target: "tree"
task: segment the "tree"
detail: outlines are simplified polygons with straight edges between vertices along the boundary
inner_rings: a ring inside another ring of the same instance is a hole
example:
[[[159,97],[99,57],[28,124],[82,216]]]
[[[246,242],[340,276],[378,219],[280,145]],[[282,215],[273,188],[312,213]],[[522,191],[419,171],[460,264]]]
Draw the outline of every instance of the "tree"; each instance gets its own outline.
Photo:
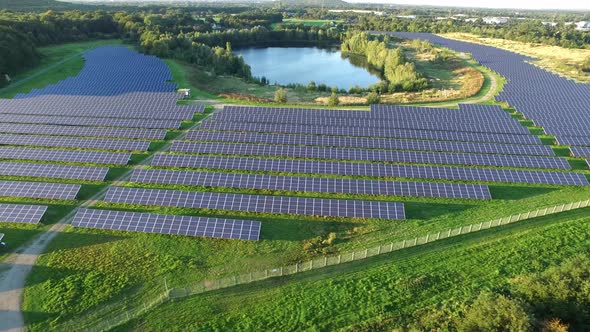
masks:
[[[501,295],[486,292],[481,294],[467,311],[464,318],[458,325],[458,330],[466,332],[496,332],[494,331],[519,332],[530,331],[532,328],[532,322],[523,306],[520,302]]]
[[[287,102],[287,93],[285,89],[283,88],[278,88],[280,89],[276,90],[274,97],[275,102],[282,104],[288,103]]]
[[[328,100],[328,106],[334,107],[332,106],[338,106],[340,102],[338,96],[335,92],[332,92],[332,93]]]
[[[307,87],[309,91],[316,91],[317,89],[316,83],[313,81],[311,81],[308,85],[308,87]]]

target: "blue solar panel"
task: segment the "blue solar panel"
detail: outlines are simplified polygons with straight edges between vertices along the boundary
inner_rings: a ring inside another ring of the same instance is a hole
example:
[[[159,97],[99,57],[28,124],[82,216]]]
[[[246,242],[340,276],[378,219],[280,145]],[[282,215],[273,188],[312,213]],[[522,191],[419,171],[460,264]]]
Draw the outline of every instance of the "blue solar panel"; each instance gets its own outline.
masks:
[[[519,167],[528,168],[540,168],[571,169],[570,165],[565,158],[530,156],[518,156],[498,155],[447,153],[403,151],[371,150],[330,148],[251,144],[199,143],[193,142],[175,141],[170,150],[174,152],[253,156],[271,156],[282,157],[342,160],[377,161],[413,163],[438,164],[447,164]]]
[[[286,134],[252,133],[220,132],[213,131],[193,131],[190,135],[190,140],[201,141],[224,142],[257,143],[318,146],[333,147],[344,147],[378,149],[410,150],[421,151],[466,152],[504,154],[529,155],[543,155],[550,156],[555,155],[553,151],[549,146],[541,145],[526,145],[491,143],[464,142],[390,139],[384,139],[360,137],[345,137],[310,135]]]
[[[361,180],[303,177],[222,173],[158,170],[135,170],[132,175],[131,182],[161,184],[200,186],[270,190],[298,192],[339,193],[354,194],[404,196],[483,199],[491,199],[491,195],[487,186],[445,183],[401,182],[369,180]]]
[[[261,223],[256,221],[212,218],[172,215],[164,215],[144,213],[89,209],[83,209],[78,211],[72,223],[73,226],[78,227],[104,229],[139,232],[168,234],[173,235],[196,236],[225,239],[258,240],[260,235]]]
[[[104,200],[110,203],[178,207],[184,207],[198,209],[204,209],[284,214],[320,216],[345,217],[387,219],[405,219],[404,204],[397,203],[374,201],[342,200],[276,196],[194,192],[171,190],[110,187]]]
[[[193,155],[156,154],[151,164],[160,167],[168,167],[202,169],[231,170],[311,174],[329,174],[349,176],[363,176],[400,178],[456,180],[547,184],[570,185],[588,185],[589,183],[584,174],[568,172],[556,172],[478,168],[448,167],[436,166],[397,165],[369,163],[332,162],[301,160],[269,159],[223,157]]]
[[[536,59],[497,48],[466,42],[451,40],[432,34],[399,32],[394,35],[404,38],[428,40],[433,43],[461,52],[469,53],[476,60],[485,66],[505,77],[508,82],[504,85],[503,90],[495,99],[507,102],[538,125],[542,126],[547,125],[546,132],[555,135],[560,144],[583,145],[590,145],[590,114],[587,109],[590,104],[590,84],[581,84],[545,70],[530,63]],[[567,136],[581,136],[586,138],[573,139]]]
[[[287,133],[326,135],[366,137],[400,138],[405,139],[418,139],[452,141],[489,142],[521,144],[542,144],[539,138],[533,135],[481,133],[476,133],[428,130],[401,129],[379,128],[345,127],[320,126],[304,125],[273,124],[259,123],[246,123],[224,122],[206,121],[201,124],[201,128],[209,130],[215,130],[249,132]],[[192,131],[186,136],[191,139]]]

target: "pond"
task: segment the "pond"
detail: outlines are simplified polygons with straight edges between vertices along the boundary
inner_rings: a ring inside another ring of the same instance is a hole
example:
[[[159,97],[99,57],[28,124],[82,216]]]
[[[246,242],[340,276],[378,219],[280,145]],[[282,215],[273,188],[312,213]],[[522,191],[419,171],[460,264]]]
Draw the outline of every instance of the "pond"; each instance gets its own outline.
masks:
[[[349,58],[342,56],[339,50],[310,47],[265,47],[263,48],[249,48],[234,50],[234,53],[241,55],[250,66],[254,77],[266,77],[271,84],[277,83],[283,85],[294,83],[306,85],[313,81],[318,85],[323,83],[330,87],[337,87],[343,89],[348,89],[353,86],[367,87],[380,81],[378,73],[369,70],[367,66],[357,59],[353,61]]]

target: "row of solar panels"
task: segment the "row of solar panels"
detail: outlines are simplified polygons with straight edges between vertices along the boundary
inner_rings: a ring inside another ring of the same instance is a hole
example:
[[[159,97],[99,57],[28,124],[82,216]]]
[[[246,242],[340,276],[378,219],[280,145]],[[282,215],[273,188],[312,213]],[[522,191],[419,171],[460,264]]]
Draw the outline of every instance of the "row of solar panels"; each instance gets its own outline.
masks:
[[[531,58],[493,47],[452,40],[430,34],[401,32],[395,34],[401,38],[429,40],[434,43],[462,52],[470,53],[473,58],[509,80],[496,100],[505,101],[514,107],[537,125],[542,126],[545,132],[556,137],[559,144],[578,146],[590,146],[590,115],[587,108],[590,103],[590,86],[567,79],[538,67],[530,63]]]
[[[194,236],[217,238],[249,240],[259,240],[261,223],[256,221],[198,217],[171,215],[163,215],[143,213],[89,209],[81,208],[77,212],[72,222],[73,226],[77,227],[107,229],[177,235]],[[0,204],[0,222],[38,224],[47,211],[48,206],[36,205],[10,204]]]

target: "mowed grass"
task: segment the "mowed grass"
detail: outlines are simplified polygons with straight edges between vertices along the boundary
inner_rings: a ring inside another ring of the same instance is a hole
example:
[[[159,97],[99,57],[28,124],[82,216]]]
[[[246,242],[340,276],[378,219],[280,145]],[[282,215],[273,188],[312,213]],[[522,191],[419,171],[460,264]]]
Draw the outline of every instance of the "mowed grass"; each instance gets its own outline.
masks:
[[[482,291],[502,292],[510,288],[519,276],[541,271],[570,257],[590,249],[590,208],[526,221],[500,228],[467,235],[364,260],[304,273],[221,290],[169,302],[151,311],[142,317],[114,330],[119,331],[184,331],[188,330],[211,331],[308,330],[317,331],[331,330],[360,331],[393,330],[400,328],[412,330],[452,330],[463,309]]]
[[[155,283],[166,277],[169,286],[181,286],[194,282],[285,265],[328,254],[335,254],[422,235],[553,205],[590,198],[590,189],[582,187],[506,186],[491,186],[495,200],[488,201],[405,198],[408,221],[347,219],[260,214],[251,214],[171,208],[123,206],[100,203],[101,208],[132,208],[156,213],[206,215],[262,221],[261,241],[237,241],[114,231],[67,228],[65,233],[59,234],[40,258],[27,282],[23,306],[30,331],[48,330],[51,321],[65,321],[105,304],[133,298],[132,303],[139,304],[150,296]],[[336,233],[336,241],[331,245],[323,245],[321,241],[327,239],[330,233]]]
[[[97,47],[109,45],[121,45],[123,41],[115,39],[116,40],[103,40],[65,44],[40,48],[39,50],[42,56],[41,61],[38,65],[22,72],[12,78],[13,84],[36,74],[40,72],[45,71],[40,75],[22,84],[13,86],[9,86],[4,89],[0,89],[0,98],[11,98],[20,93],[27,93],[36,88],[42,88],[48,85],[54,84],[69,77],[74,76],[80,72],[84,65],[84,61],[81,55],[75,56],[80,53]],[[51,67],[64,60],[68,60],[55,67]]]

